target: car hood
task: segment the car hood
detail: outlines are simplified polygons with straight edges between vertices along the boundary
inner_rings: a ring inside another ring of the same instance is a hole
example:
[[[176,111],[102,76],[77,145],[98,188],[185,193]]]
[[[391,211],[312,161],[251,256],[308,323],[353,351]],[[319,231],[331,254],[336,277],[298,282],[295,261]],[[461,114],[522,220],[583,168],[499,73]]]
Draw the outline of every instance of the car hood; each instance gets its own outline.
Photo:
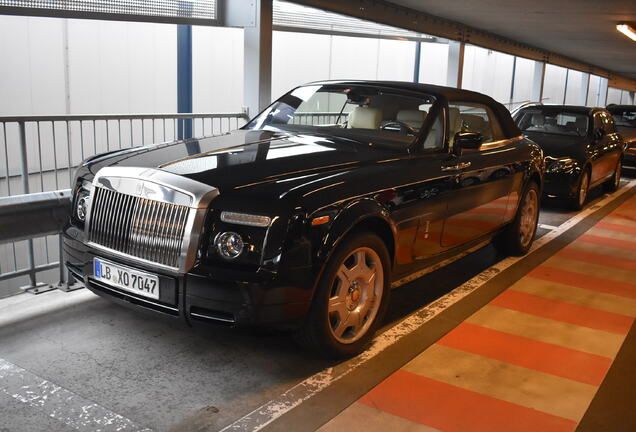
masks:
[[[617,127],[619,133],[623,138],[626,143],[630,143],[631,144],[636,143],[636,128],[622,127]]]
[[[87,172],[82,176],[89,179],[103,166],[127,166],[156,168],[186,177],[218,188],[221,194],[228,190],[279,193],[307,184],[317,184],[321,178],[335,176],[389,158],[395,158],[396,152],[343,138],[305,134],[296,134],[257,130],[238,130],[226,135],[210,138],[189,140],[128,149],[101,155],[87,161],[83,167]],[[268,192],[262,189],[275,189]]]
[[[544,155],[557,158],[564,157],[569,157],[578,159],[584,157],[585,150],[590,138],[573,136],[524,131],[523,134],[536,143],[542,148]]]

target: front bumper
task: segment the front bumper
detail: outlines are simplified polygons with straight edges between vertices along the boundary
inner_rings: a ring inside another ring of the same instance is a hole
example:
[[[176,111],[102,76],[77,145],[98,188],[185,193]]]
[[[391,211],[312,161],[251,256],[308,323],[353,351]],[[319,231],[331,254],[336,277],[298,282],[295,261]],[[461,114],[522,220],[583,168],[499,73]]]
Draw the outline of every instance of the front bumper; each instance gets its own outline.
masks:
[[[628,149],[630,150],[626,150],[623,156],[623,164],[622,162],[623,167],[627,168],[636,169],[636,149]]]
[[[546,173],[544,177],[544,194],[551,197],[553,196],[566,198],[574,196],[577,192],[579,172],[556,172],[552,173]]]
[[[198,322],[238,326],[264,324],[292,324],[302,319],[307,312],[313,292],[313,286],[310,269],[294,269],[295,276],[302,275],[290,283],[290,279],[276,276],[258,279],[252,274],[247,277],[230,277],[226,274],[221,278],[214,278],[208,270],[194,271],[178,275],[161,272],[154,268],[133,263],[87,247],[83,241],[83,231],[73,226],[69,226],[63,231],[65,264],[74,277],[82,281],[89,290],[114,302],[135,308],[142,308],[185,320],[190,325]],[[131,267],[135,267],[158,275],[160,292],[158,301],[112,287],[93,278],[93,258],[97,256]]]

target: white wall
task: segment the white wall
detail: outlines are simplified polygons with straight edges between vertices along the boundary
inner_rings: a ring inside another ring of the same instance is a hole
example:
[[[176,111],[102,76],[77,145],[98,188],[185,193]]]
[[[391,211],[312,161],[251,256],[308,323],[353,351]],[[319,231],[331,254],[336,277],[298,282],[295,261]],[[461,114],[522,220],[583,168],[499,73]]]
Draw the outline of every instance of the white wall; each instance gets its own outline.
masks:
[[[318,34],[298,33],[275,31],[273,35],[272,58],[272,99],[275,100],[297,85],[315,81],[330,79],[330,68],[331,36]]]
[[[563,104],[564,100],[566,80],[567,69],[562,67],[557,66],[550,64],[546,64],[542,97],[542,102],[545,104]]]
[[[193,27],[193,112],[241,112],[243,103],[243,30],[231,28],[203,27]]]
[[[464,63],[462,83],[462,88],[477,91],[488,95],[502,103],[509,103],[510,99],[512,80],[512,71],[514,56],[472,45],[466,45],[464,55]]]
[[[448,57],[449,49],[448,43],[428,42],[421,43],[420,64],[420,69],[419,82],[423,83],[446,86],[447,84]]]
[[[524,103],[533,102],[533,86],[535,70],[535,62],[536,61],[520,57],[516,57],[515,79],[513,97],[513,108],[514,108]]]
[[[64,114],[150,112],[171,112],[176,110],[176,26],[158,24],[9,16],[0,16],[0,84],[0,115]],[[68,73],[68,90],[65,83],[65,73]],[[68,56],[64,51],[68,46]]]
[[[68,20],[69,49],[69,78],[72,113],[97,113],[172,112],[176,111],[176,26],[158,24],[77,20]]]
[[[415,42],[408,41],[314,34],[275,31],[273,36],[272,71],[272,98],[276,99],[294,87],[312,81],[332,79],[356,79],[412,81],[415,57]]]
[[[63,46],[63,20],[0,16],[0,87],[0,115],[65,113],[65,105]]]

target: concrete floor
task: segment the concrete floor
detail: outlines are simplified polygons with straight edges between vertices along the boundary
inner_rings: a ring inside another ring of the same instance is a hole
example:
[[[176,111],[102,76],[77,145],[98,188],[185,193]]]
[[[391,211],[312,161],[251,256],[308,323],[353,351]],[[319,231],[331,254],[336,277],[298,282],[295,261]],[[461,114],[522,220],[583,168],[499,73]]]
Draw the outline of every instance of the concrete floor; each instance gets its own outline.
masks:
[[[0,300],[0,358],[27,371],[33,381],[46,380],[64,389],[84,401],[93,402],[103,409],[129,419],[134,423],[122,430],[139,430],[145,428],[160,431],[210,431],[219,430],[312,375],[334,365],[301,352],[286,334],[273,332],[254,333],[223,328],[192,329],[170,318],[132,311],[109,303],[84,289],[69,293],[51,292],[35,296],[24,294]],[[455,288],[502,259],[490,245],[448,266],[401,287],[394,293],[385,329]],[[85,426],[77,427],[53,418],[46,411],[22,402],[4,392],[0,384],[0,431],[39,431],[93,430]],[[542,210],[540,223],[556,227],[575,215],[557,202],[547,201]],[[595,191],[590,207],[603,197],[599,191]],[[539,229],[539,235],[545,235],[550,229]]]

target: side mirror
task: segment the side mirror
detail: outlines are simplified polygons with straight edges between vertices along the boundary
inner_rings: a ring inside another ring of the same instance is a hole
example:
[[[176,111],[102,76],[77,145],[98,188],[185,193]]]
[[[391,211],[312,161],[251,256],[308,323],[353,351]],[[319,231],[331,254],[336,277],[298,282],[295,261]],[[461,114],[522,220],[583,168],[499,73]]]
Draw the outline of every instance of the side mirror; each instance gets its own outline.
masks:
[[[457,154],[461,154],[462,150],[468,149],[475,150],[479,149],[481,146],[483,141],[483,137],[480,133],[474,132],[458,132],[454,138],[454,150]]]
[[[597,141],[598,140],[602,139],[605,134],[605,131],[601,128],[596,128],[594,131],[594,137]]]

